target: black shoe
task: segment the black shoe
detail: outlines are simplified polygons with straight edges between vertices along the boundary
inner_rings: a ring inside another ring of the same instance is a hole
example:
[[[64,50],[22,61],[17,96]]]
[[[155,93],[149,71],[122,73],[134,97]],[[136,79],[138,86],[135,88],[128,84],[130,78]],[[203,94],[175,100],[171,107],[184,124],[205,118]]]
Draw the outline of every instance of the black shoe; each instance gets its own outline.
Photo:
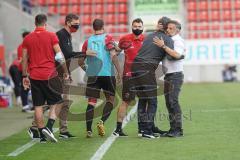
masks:
[[[161,136],[162,137],[173,137],[171,138],[183,137],[183,130],[177,130],[173,131],[175,130],[170,130],[169,132]]]
[[[113,135],[117,136],[118,137],[127,137],[129,135],[127,135],[121,130],[117,131],[116,129],[113,133]]]
[[[29,127],[27,133],[28,133],[31,139],[36,139],[40,138],[38,130],[33,128],[34,127],[30,127],[30,129]]]
[[[46,127],[42,129],[42,132],[47,138],[48,139],[52,142],[56,142],[55,143],[59,141],[55,138],[55,137],[53,133]]]
[[[40,139],[40,143],[46,143],[47,141],[48,140],[44,137],[41,137]]]
[[[152,130],[154,134],[158,134],[163,135],[169,132],[170,131],[163,131],[158,128],[159,127],[154,127]]]
[[[77,137],[68,132],[61,132],[60,131],[59,138],[66,139],[71,138],[75,138]]]

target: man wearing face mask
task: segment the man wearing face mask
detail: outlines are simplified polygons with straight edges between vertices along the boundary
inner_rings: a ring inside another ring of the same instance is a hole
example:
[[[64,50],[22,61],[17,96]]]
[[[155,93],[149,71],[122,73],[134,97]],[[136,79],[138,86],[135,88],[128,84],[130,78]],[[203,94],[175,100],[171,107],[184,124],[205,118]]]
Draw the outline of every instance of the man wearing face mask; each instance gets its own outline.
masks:
[[[130,80],[132,76],[131,69],[132,63],[142,45],[144,39],[144,35],[142,34],[143,30],[143,21],[139,18],[132,20],[132,33],[130,34],[124,35],[124,36],[120,38],[119,45],[118,45],[120,49],[124,50],[125,58],[124,68],[122,82],[123,82],[122,97],[122,104],[119,106],[117,116],[117,120],[116,129],[113,133],[113,135],[118,136],[128,136],[122,132],[122,123],[127,111],[127,109],[131,101],[135,99],[135,94],[131,89],[134,85],[131,80]],[[132,44],[124,48],[123,44],[128,42],[128,43]]]
[[[75,58],[84,57],[86,54],[82,52],[77,52],[73,51],[72,41],[72,37],[71,34],[77,32],[78,28],[79,30],[80,21],[78,16],[74,14],[68,14],[65,19],[65,24],[64,28],[63,28],[56,33],[58,37],[59,41],[59,44],[62,51],[66,60],[67,67],[69,74],[70,75],[71,75],[70,70],[69,70],[71,62],[71,58]],[[69,98],[68,94],[64,94],[63,97],[63,98],[65,102],[62,108],[60,115],[60,122],[59,127],[60,133],[59,137],[62,138],[71,138],[76,137],[69,133],[67,126],[67,117],[69,110],[70,105],[68,99]],[[61,67],[57,67],[57,70],[60,77],[63,77]],[[70,80],[71,82],[71,78],[70,76]]]

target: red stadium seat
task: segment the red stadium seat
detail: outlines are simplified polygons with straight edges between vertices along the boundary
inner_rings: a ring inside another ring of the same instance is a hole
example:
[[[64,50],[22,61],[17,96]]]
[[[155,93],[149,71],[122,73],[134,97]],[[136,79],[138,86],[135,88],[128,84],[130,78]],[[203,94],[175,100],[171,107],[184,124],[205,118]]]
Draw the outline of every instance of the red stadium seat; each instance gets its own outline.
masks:
[[[210,9],[213,10],[219,10],[220,8],[220,4],[219,0],[212,0],[210,3]]]
[[[116,33],[117,31],[117,30],[116,26],[112,25],[108,25],[107,29],[106,29],[108,33]]]
[[[209,32],[203,32],[199,34],[199,38],[202,39],[206,39],[210,37]]]
[[[240,21],[236,21],[234,27],[236,30],[240,30]],[[239,31],[239,33],[240,33],[240,32]]]
[[[201,21],[208,21],[208,12],[206,11],[201,11],[198,15],[199,17],[197,18]]]
[[[191,32],[189,33],[188,34],[188,39],[197,39],[198,38],[198,34],[195,32]]]
[[[81,0],[71,0],[68,2],[72,4],[72,5],[76,4],[77,5],[78,3],[79,5]]]
[[[127,3],[129,1],[127,0],[116,0],[114,1],[121,3],[119,2]]]
[[[128,8],[127,4],[121,3],[123,4],[119,4],[119,12],[122,13],[126,13],[127,12],[127,8]]]
[[[234,33],[232,31],[228,31],[223,33],[223,37],[228,38],[230,38],[234,37]]]
[[[223,13],[223,18],[222,16],[223,20],[232,20],[232,17],[231,10],[224,10]]]
[[[231,9],[231,1],[229,0],[223,0],[222,3],[222,8],[225,9]],[[237,0],[237,1],[238,1],[239,0]]]
[[[85,27],[84,29],[84,33],[89,35],[93,33],[93,31],[91,27]]]
[[[197,10],[197,3],[194,1],[190,2],[187,2],[187,9],[192,11],[193,10]]]
[[[119,16],[117,18],[120,24],[121,23],[127,24],[128,22],[128,18],[127,14],[119,14]]]
[[[128,26],[124,25],[120,25],[118,29],[119,34],[120,33],[124,33],[128,32]]]
[[[61,25],[65,25],[65,16],[61,16],[59,19],[59,24]]]
[[[190,22],[188,25],[188,30],[192,31],[196,31],[197,29],[197,24],[194,22]]]
[[[86,15],[82,16],[82,21],[83,25],[91,25],[92,22],[91,17],[90,15]]]
[[[94,0],[80,0],[82,3],[87,4],[91,4],[93,1]],[[94,1],[94,2],[95,2],[96,1]]]
[[[213,32],[210,34],[210,38],[220,38],[221,37],[220,32]]]
[[[99,3],[103,4],[104,2],[104,0],[94,0],[94,3]]]
[[[61,5],[60,8],[59,13],[62,15],[67,15],[68,13],[68,5]]]
[[[108,3],[114,3],[116,1],[114,0],[104,0]]]
[[[103,14],[104,12],[104,6],[102,4],[98,4],[94,6],[93,12],[100,14]]]
[[[199,30],[209,30],[209,23],[205,22],[201,23],[200,23],[198,27]]]
[[[47,10],[48,15],[54,15],[58,13],[58,12],[57,8],[58,10],[57,6],[48,6],[48,12]]]
[[[47,5],[47,1],[46,0],[37,0],[37,2],[35,1],[34,2],[32,1],[32,3],[34,3],[36,5],[46,6]],[[37,4],[36,4],[37,3]]]
[[[106,10],[107,8],[106,12],[109,13],[115,13],[115,5],[114,4],[111,4],[107,5],[107,6]]]
[[[223,29],[226,30],[232,30],[233,29],[233,25],[231,21],[225,21],[223,24]]]
[[[238,32],[233,35],[235,36],[233,37],[240,38],[240,32]]]
[[[211,14],[211,20],[214,21],[220,21],[220,12],[218,11],[212,11]]]
[[[191,21],[197,21],[197,15],[195,11],[190,11],[192,12],[188,12],[188,20]]]
[[[240,20],[240,10],[235,10],[235,20]]]
[[[115,19],[116,21],[115,14],[107,14],[105,18],[105,22],[108,24],[115,24]]]
[[[240,9],[240,1],[239,0],[235,0],[234,5],[235,10],[236,9]]]
[[[200,10],[208,10],[208,1],[204,0],[201,0],[198,5]]]
[[[83,14],[88,14],[92,13],[92,6],[90,5],[84,5],[83,8]]]
[[[58,5],[58,0],[48,0],[47,3],[48,1],[48,5]]]
[[[65,5],[69,3],[68,0],[59,0],[58,4],[59,3],[61,5]]]
[[[80,14],[80,5],[72,5],[72,13],[75,14]]]
[[[214,22],[212,22],[210,29],[212,30],[216,30],[214,31],[219,30],[220,30],[220,22],[216,21]]]

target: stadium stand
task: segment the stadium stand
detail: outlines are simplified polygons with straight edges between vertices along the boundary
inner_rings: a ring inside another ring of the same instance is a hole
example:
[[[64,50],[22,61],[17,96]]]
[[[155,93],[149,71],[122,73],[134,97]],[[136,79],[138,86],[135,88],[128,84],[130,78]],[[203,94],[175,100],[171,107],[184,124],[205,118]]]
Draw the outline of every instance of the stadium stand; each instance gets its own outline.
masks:
[[[106,30],[115,36],[128,32],[129,22],[129,9],[128,0],[31,0],[32,4],[36,10],[40,8],[42,10],[47,10],[48,15],[52,17],[58,21],[60,26],[64,24],[64,16],[70,13],[74,13],[79,15],[81,20],[81,28],[83,28],[82,33],[86,37],[93,32],[90,31],[92,20],[97,17],[103,18],[106,24]]]
[[[186,19],[188,31],[187,29],[186,34],[186,38],[192,39],[203,38],[201,39],[212,38],[230,38],[239,37],[239,33],[236,31],[239,29],[240,19],[240,1],[238,0],[185,0],[184,3],[187,9],[186,8],[187,19]]]

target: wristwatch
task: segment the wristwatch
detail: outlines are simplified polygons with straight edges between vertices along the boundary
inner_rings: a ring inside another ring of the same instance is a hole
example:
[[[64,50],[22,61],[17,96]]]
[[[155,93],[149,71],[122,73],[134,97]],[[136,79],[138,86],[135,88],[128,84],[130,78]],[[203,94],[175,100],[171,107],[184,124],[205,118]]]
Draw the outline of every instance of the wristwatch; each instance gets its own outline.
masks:
[[[166,45],[163,45],[161,48],[165,50],[167,47]]]

